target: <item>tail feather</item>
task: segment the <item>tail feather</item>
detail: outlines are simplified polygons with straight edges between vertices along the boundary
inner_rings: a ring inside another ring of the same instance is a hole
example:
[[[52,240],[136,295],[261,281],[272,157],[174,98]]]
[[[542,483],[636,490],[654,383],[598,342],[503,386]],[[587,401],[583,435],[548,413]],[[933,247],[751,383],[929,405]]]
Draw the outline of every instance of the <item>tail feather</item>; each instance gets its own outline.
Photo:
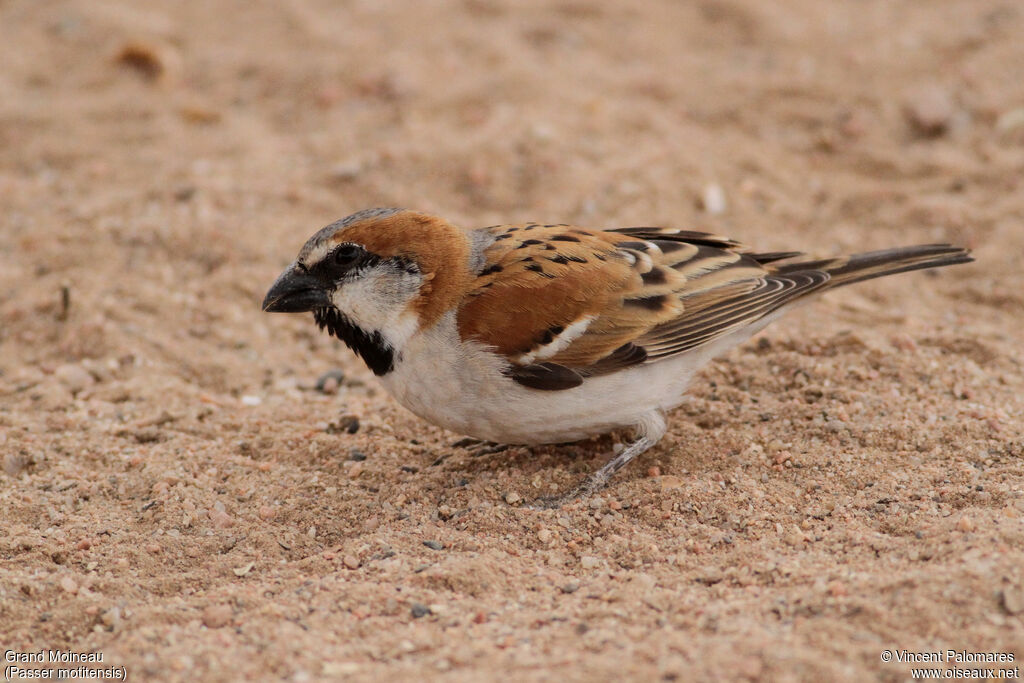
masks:
[[[974,260],[969,250],[947,244],[932,244],[888,249],[863,253],[846,257],[780,264],[773,269],[776,274],[784,275],[810,271],[824,271],[831,277],[826,288],[833,288],[893,274],[970,262]]]

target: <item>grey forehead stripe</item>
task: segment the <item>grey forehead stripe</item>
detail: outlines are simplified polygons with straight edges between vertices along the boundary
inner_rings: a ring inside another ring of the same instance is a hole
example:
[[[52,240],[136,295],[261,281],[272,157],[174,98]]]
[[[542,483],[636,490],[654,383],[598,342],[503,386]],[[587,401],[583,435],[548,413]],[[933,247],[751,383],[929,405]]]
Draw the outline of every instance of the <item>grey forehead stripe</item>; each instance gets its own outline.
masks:
[[[313,235],[305,244],[299,254],[299,260],[301,260],[324,241],[340,229],[366,219],[375,218],[383,218],[406,210],[402,208],[388,207],[378,207],[359,211],[326,226]]]

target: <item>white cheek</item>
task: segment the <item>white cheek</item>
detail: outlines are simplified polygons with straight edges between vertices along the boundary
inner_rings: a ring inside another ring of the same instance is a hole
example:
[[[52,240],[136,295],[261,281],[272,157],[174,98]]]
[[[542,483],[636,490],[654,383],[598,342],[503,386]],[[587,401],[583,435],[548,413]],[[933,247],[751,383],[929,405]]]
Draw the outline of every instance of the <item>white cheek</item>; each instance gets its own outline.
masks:
[[[416,316],[408,311],[408,303],[418,295],[419,283],[412,277],[403,278],[371,271],[363,276],[342,285],[332,295],[333,305],[355,324],[364,330],[380,332],[393,347],[401,349],[415,331],[418,322]]]
[[[379,284],[374,276],[368,276],[346,283],[334,291],[332,298],[333,304],[351,320],[360,327],[367,330],[376,330],[381,328],[389,319],[393,303],[379,293]]]

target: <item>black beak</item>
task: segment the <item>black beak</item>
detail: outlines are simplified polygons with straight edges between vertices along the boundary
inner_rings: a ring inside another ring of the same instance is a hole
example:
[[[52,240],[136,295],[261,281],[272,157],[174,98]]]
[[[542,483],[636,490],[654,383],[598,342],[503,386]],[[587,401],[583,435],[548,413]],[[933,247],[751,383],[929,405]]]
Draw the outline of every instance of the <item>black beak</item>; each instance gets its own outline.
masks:
[[[271,287],[262,303],[262,309],[266,312],[305,312],[330,306],[331,302],[322,282],[317,278],[301,270],[293,265],[280,276]]]

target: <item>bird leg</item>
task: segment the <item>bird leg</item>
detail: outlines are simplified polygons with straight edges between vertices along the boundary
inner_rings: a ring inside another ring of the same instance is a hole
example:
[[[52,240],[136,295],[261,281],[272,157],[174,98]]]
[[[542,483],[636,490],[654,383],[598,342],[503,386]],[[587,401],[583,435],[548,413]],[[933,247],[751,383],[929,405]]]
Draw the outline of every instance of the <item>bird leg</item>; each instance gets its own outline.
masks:
[[[655,445],[662,437],[666,431],[666,423],[663,413],[658,409],[644,415],[636,426],[636,438],[601,468],[568,493],[558,497],[541,500],[539,508],[558,508],[577,499],[588,497],[606,486],[610,478],[635,458]]]

